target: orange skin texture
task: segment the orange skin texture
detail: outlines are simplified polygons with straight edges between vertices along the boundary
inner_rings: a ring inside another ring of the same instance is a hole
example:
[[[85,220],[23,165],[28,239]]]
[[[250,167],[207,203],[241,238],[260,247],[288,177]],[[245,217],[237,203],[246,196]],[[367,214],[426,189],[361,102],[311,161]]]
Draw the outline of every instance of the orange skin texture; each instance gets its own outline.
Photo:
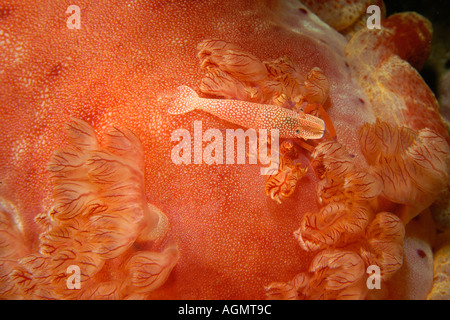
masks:
[[[431,89],[424,85],[423,80],[418,72],[425,62],[428,56],[431,47],[432,29],[431,23],[425,18],[413,12],[406,12],[393,15],[382,21],[381,30],[362,29],[355,34],[346,47],[347,57],[365,92],[372,104],[373,110],[376,116],[398,125],[407,124],[411,129],[418,130],[427,127],[435,131],[450,142],[450,138],[439,111],[439,105]],[[373,83],[380,83],[374,87]]]
[[[383,1],[377,0],[336,0],[332,1],[326,0],[302,0],[301,2],[316,14],[325,22],[338,31],[342,31],[347,28],[358,22],[359,17],[365,20],[366,9],[369,5],[378,5],[379,7],[383,7]],[[339,14],[335,13],[339,12]]]
[[[204,74],[199,68],[196,47],[203,39],[219,38],[238,45],[262,60],[286,55],[295,61],[304,74],[316,66],[322,68],[330,83],[330,92],[325,107],[334,124],[339,140],[355,158],[356,166],[366,164],[358,145],[357,130],[362,124],[375,121],[370,103],[345,62],[345,38],[326,25],[312,21],[310,15],[298,10],[300,5],[279,5],[270,1],[258,3],[241,1],[215,3],[211,1],[182,2],[169,4],[163,2],[100,4],[80,0],[82,23],[80,30],[71,30],[66,27],[68,1],[48,1],[38,6],[32,1],[12,1],[3,5],[5,14],[0,20],[0,27],[10,39],[2,53],[2,66],[0,94],[2,115],[0,122],[3,133],[0,139],[0,196],[14,205],[24,230],[28,252],[36,252],[40,244],[34,216],[47,210],[52,202],[49,175],[45,168],[54,150],[64,144],[64,126],[72,116],[90,122],[101,141],[107,127],[128,128],[140,138],[145,151],[145,173],[147,201],[157,206],[167,215],[170,223],[168,239],[178,244],[180,259],[165,284],[148,297],[160,299],[264,299],[264,286],[274,281],[287,281],[301,270],[307,268],[315,254],[302,250],[293,235],[303,214],[308,211],[318,211],[316,192],[317,179],[305,153],[298,156],[303,167],[308,167],[308,172],[291,197],[280,205],[264,193],[265,180],[257,166],[243,165],[212,166],[204,165],[175,166],[169,157],[174,143],[169,142],[171,133],[178,128],[192,129],[194,120],[202,120],[204,131],[210,128],[235,129],[239,127],[200,111],[174,116],[168,114],[167,105],[160,102],[180,85],[186,85],[196,90]],[[303,22],[313,23],[319,31],[308,30]],[[111,268],[111,275],[121,273]]]

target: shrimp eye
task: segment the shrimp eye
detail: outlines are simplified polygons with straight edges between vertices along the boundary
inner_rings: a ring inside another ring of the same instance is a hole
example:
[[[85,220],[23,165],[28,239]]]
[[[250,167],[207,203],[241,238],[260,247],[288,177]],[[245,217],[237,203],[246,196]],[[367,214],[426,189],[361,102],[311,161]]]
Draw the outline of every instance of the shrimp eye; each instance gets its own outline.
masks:
[[[295,132],[296,134],[300,134],[300,130],[298,128]]]

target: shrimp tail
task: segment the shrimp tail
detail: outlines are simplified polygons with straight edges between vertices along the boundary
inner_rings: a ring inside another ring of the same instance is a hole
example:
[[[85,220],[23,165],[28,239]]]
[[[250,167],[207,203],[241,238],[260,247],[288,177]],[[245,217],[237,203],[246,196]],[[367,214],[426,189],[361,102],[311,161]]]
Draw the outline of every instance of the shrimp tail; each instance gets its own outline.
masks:
[[[191,88],[187,86],[183,85],[177,88],[171,100],[169,110],[168,108],[168,113],[174,115],[179,114],[183,114],[192,111],[196,109],[200,109],[200,99],[197,93]]]

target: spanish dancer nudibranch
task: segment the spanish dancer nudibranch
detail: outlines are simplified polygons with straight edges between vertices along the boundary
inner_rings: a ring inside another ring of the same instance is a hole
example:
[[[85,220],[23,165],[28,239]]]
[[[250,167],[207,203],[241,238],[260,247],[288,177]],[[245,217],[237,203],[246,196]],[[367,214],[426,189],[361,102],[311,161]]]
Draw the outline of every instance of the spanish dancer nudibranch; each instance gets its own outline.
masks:
[[[449,299],[449,228],[447,209],[431,214],[430,206],[449,198],[450,139],[434,95],[417,72],[423,65],[430,51],[432,31],[430,22],[419,14],[408,12],[388,16],[381,0],[277,1],[118,1],[106,2],[82,0],[71,6],[63,1],[44,0],[41,6],[30,0],[10,1],[0,5],[0,124],[2,131],[0,142],[0,299]],[[204,129],[280,128],[279,171],[265,178],[254,164],[175,164],[171,158],[173,131],[189,127],[200,120]],[[378,5],[381,13],[380,29],[366,29],[367,5]],[[380,272],[380,290],[369,286],[373,270]],[[161,99],[173,90],[172,99]]]

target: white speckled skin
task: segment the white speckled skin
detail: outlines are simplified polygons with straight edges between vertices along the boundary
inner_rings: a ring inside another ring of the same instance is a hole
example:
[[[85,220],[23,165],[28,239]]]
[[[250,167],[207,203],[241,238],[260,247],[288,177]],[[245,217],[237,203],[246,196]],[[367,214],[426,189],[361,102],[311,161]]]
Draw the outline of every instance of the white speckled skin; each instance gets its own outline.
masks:
[[[169,109],[169,114],[182,114],[196,109],[200,109],[216,116],[222,119],[247,128],[260,129],[269,129],[274,128],[279,129],[280,137],[291,138],[318,139],[322,138],[325,130],[325,124],[323,120],[308,114],[301,114],[296,112],[279,106],[227,99],[213,99],[199,98],[195,91],[189,87],[185,86],[178,87],[171,105]]]

